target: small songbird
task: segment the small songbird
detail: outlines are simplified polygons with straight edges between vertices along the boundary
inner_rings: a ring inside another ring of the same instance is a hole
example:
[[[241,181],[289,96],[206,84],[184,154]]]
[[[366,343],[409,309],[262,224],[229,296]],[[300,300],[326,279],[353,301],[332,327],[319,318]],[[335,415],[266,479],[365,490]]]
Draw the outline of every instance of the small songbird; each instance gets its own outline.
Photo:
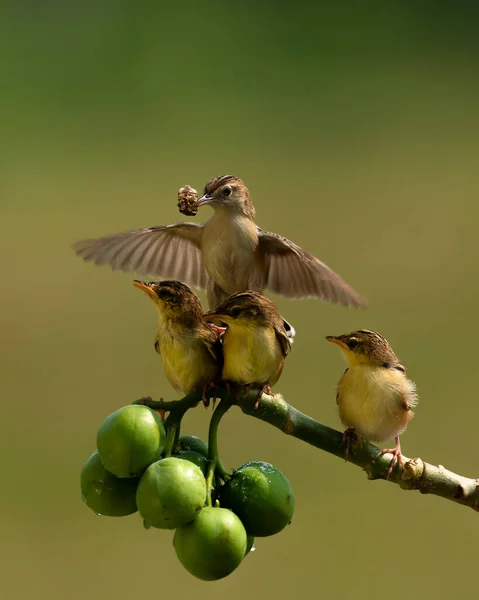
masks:
[[[204,320],[227,324],[227,328],[223,336],[223,350],[224,364],[222,372],[222,380],[240,385],[257,385],[261,389],[256,407],[264,390],[271,394],[270,386],[276,383],[281,375],[285,359],[291,348],[291,343],[282,318],[273,302],[260,293],[253,291],[247,291],[234,294],[229,297],[214,310],[205,313]]]
[[[215,210],[213,216],[205,223],[180,222],[164,226],[155,226],[77,242],[72,246],[79,256],[98,265],[109,265],[114,269],[125,271],[132,270],[139,274],[180,280],[195,288],[206,289],[209,306],[212,310],[231,294],[248,290],[262,291],[266,288],[285,297],[296,299],[311,297],[347,306],[362,307],[365,301],[329,267],[288,239],[261,229],[255,224],[255,212],[249,191],[241,179],[228,175],[213,178],[207,183],[203,195],[196,203],[196,208],[209,205]]]
[[[415,384],[406,376],[405,368],[399,361],[388,342],[378,333],[367,330],[359,330],[346,335],[326,336],[327,340],[338,345],[348,365],[338,385],[336,397],[341,421],[349,429],[345,431],[345,436],[356,434],[370,441],[384,441],[394,437],[397,445],[392,449],[382,450],[381,454],[391,453],[393,455],[387,474],[388,479],[396,462],[403,463],[399,437],[413,417],[413,409],[418,401]]]
[[[222,354],[218,328],[208,325],[202,318],[203,308],[197,295],[186,285],[177,281],[146,282],[135,280],[132,285],[144,291],[153,302],[158,312],[158,331],[154,346],[161,357],[165,373],[170,383],[176,391],[186,394],[196,389],[201,389],[203,400],[206,406],[206,393],[209,386],[220,378],[222,367]]]

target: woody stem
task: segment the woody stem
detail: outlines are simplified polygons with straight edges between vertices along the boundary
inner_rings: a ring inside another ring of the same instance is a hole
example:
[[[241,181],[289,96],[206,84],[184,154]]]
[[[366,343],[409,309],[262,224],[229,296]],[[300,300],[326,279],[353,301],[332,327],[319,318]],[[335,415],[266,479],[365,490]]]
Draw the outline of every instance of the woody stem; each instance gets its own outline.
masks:
[[[344,460],[343,434],[304,414],[290,405],[278,394],[271,396],[263,393],[257,410],[254,407],[258,398],[258,390],[252,388],[227,403],[222,402],[213,415],[210,430],[210,456],[214,461],[217,468],[216,456],[218,457],[216,432],[219,421],[232,404],[239,406],[243,413],[266,422],[288,434],[338,457]],[[390,473],[388,481],[396,484],[405,490],[417,490],[424,494],[433,494],[474,509],[479,512],[479,479],[468,478],[452,472],[440,465],[436,466],[425,462],[420,458],[409,459],[403,456],[404,464],[396,464]],[[392,457],[388,454],[382,455],[380,449],[365,441],[351,448],[348,457],[348,462],[362,468],[370,480],[379,479],[386,480]],[[150,407],[174,411],[176,406],[180,405],[184,411],[201,401],[201,392],[193,392],[177,402],[155,402],[144,399],[136,402]],[[215,395],[219,398],[229,398],[226,388],[216,388]]]

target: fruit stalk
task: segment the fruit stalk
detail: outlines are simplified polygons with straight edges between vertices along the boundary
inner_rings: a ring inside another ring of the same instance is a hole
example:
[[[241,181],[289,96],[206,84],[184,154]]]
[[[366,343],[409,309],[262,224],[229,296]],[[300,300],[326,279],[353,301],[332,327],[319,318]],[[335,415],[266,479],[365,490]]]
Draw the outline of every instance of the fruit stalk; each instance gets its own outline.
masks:
[[[222,418],[230,408],[233,405],[229,399],[223,398],[216,408],[210,422],[208,440],[208,459],[209,463],[206,477],[207,491],[207,505],[212,506],[213,479],[215,472],[225,481],[230,477],[226,470],[219,455],[218,448],[218,427]]]

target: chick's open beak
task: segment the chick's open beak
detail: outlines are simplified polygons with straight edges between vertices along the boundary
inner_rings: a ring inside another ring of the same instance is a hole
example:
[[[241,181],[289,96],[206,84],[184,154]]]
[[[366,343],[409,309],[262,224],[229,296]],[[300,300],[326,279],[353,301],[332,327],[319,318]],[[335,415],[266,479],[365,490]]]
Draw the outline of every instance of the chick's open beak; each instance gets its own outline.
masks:
[[[326,336],[326,340],[335,344],[343,348],[347,348],[347,344],[339,337],[335,336]]]
[[[139,289],[140,289],[145,292],[148,296],[152,298],[157,298],[156,293],[154,289],[152,288],[151,284],[138,280],[134,280],[133,285]]]
[[[218,326],[210,322],[207,323],[207,324],[209,328],[221,337],[226,331],[226,327],[224,327]]]

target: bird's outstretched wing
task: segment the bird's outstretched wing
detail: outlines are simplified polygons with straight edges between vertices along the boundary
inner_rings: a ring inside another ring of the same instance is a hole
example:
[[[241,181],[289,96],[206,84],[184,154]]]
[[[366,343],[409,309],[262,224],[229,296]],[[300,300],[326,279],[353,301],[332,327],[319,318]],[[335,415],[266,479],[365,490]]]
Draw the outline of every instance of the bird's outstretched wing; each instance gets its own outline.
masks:
[[[265,263],[266,273],[264,285],[272,291],[286,297],[296,299],[314,297],[330,302],[355,307],[364,307],[366,303],[344,280],[325,264],[286,238],[273,233],[267,232],[258,228],[259,240],[259,250]]]
[[[96,239],[81,240],[73,244],[74,251],[86,261],[92,261],[97,265],[110,265],[113,270],[134,271],[141,275],[157,276],[163,279],[170,278],[180,280],[187,284],[200,289],[206,289],[207,275],[204,267],[200,245],[202,229],[202,224],[181,222],[164,226],[158,226],[119,233]]]

